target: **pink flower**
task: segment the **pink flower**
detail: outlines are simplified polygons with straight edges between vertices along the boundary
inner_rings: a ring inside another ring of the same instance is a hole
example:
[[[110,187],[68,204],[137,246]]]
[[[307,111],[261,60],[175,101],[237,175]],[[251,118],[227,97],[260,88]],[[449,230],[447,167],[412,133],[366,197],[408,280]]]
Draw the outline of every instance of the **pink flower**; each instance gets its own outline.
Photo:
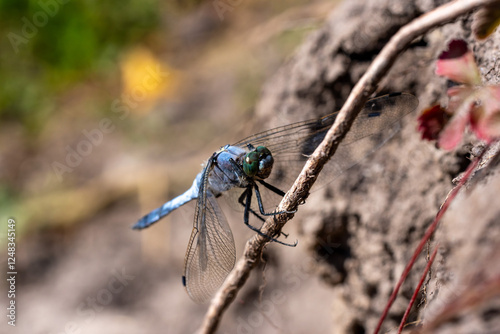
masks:
[[[450,117],[440,105],[436,105],[425,110],[421,114],[418,119],[418,131],[420,131],[422,139],[431,140],[436,140],[441,132],[448,121]]]
[[[448,45],[448,50],[441,53],[440,57],[436,64],[436,73],[437,75],[446,77],[451,80],[457,82],[472,85],[477,85],[481,84],[480,74],[475,62],[473,54],[469,51],[466,43],[462,40],[452,40]]]
[[[481,84],[480,74],[472,54],[463,40],[453,40],[448,44],[448,49],[441,54],[436,65],[436,73],[462,85],[452,87],[448,90],[449,102],[448,107],[444,109],[438,105],[425,110],[419,118],[419,130],[422,134],[423,139],[432,140],[437,138],[440,147],[447,150],[454,149],[460,142],[468,125],[477,137],[483,140],[490,141],[500,136],[500,86],[485,86]],[[451,120],[445,117],[451,115]]]

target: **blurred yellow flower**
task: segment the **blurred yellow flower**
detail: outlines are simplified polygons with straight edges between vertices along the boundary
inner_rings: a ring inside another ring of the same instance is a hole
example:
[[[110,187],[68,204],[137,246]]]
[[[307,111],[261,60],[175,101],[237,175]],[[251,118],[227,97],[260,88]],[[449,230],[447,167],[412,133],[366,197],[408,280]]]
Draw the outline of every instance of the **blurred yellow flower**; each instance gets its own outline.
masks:
[[[156,103],[159,99],[173,97],[176,84],[176,75],[173,69],[163,63],[149,50],[145,48],[134,48],[123,59],[120,65],[121,69],[123,85],[122,100],[126,102],[129,107],[131,112],[137,114],[145,114],[152,110]]]

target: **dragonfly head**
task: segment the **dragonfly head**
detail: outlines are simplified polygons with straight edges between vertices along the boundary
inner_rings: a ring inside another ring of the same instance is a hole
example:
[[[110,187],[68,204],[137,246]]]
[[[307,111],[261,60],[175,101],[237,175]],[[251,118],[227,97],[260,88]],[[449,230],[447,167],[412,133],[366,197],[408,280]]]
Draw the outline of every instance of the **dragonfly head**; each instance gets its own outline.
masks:
[[[274,160],[270,151],[266,147],[262,146],[259,146],[254,149],[246,154],[243,161],[243,170],[246,175],[250,177],[256,177],[260,179],[266,179],[270,175],[273,166]]]

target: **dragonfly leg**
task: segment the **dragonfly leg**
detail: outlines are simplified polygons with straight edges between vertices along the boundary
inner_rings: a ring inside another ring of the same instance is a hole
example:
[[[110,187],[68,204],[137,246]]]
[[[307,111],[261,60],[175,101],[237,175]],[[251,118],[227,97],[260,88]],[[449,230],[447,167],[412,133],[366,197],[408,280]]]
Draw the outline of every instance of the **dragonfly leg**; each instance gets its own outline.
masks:
[[[259,209],[261,214],[265,216],[271,216],[282,213],[295,213],[293,212],[286,212],[288,211],[278,212],[266,213],[263,207],[261,199],[260,193],[256,184],[254,182],[253,186],[255,186],[258,203]],[[246,188],[246,189],[241,195],[237,201],[246,209],[246,205],[244,201],[245,197],[251,197],[251,191],[252,184]],[[265,183],[266,187],[269,186],[271,190],[281,196],[284,196],[285,193],[273,186]],[[255,215],[257,218],[263,222],[266,220],[263,218],[250,207],[248,211]],[[232,159],[230,159],[231,164],[236,168],[240,170],[242,174],[244,173],[240,166]],[[249,149],[253,149],[254,148],[251,144],[247,144]],[[249,191],[250,195],[246,195]]]
[[[263,185],[268,189],[272,191],[278,195],[283,197],[285,194],[285,192],[278,188],[262,180],[256,180]]]
[[[249,223],[249,213],[252,211],[251,206],[252,187],[251,185],[245,190],[244,194],[246,195],[245,204],[244,218],[244,222],[248,227],[262,236],[266,237],[267,238],[271,241],[287,246],[294,247],[297,245],[297,240],[296,242],[292,244],[283,242],[276,239],[262,232],[260,229],[253,226]],[[240,199],[242,199],[242,196],[240,196]]]
[[[260,183],[266,187],[266,188],[283,197],[285,194],[283,191],[276,187],[262,180],[256,180]],[[255,185],[255,190],[259,206],[259,209],[263,215],[267,215],[262,212],[263,208],[261,199],[260,192],[256,184]],[[295,213],[298,211],[296,210],[289,211],[283,210],[285,211],[275,212],[273,213],[274,215],[284,213]]]
[[[285,211],[287,210],[281,211],[276,211],[268,213],[265,212],[262,202],[260,191],[257,185],[258,184],[253,184],[254,187],[257,200],[260,213],[264,216],[273,216],[278,214],[289,213],[294,213],[298,210],[292,211]],[[271,187],[275,188],[272,186],[271,186]]]
[[[245,200],[247,196],[247,192],[251,191],[251,189],[246,188],[246,189],[241,195],[238,200],[238,204],[239,202],[246,210],[246,207]],[[266,220],[253,210],[254,209],[249,208],[249,212],[250,212],[260,220],[263,222]]]

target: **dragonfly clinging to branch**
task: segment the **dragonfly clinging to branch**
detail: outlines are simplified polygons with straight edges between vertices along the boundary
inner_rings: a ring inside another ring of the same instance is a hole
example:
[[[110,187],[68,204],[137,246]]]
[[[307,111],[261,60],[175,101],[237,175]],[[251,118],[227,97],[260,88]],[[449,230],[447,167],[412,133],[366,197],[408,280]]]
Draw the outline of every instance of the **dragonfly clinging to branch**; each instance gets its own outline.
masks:
[[[234,266],[235,260],[235,246],[231,230],[217,202],[217,198],[230,190],[241,189],[238,199],[239,204],[244,208],[244,223],[258,233],[262,234],[259,229],[250,223],[250,214],[264,222],[263,217],[280,213],[275,211],[265,211],[270,208],[261,195],[261,189],[281,197],[285,194],[276,184],[282,184],[283,173],[291,174],[295,178],[307,158],[321,142],[329,128],[334,123],[337,113],[333,113],[321,118],[294,123],[269,130],[250,136],[232,145],[224,145],[209,158],[201,172],[196,176],[191,187],[186,192],[147,214],[134,225],[133,229],[142,229],[148,227],[181,206],[192,200],[197,199],[193,227],[185,258],[183,282],[190,297],[197,302],[207,301],[220,286]],[[395,133],[401,118],[415,109],[418,104],[417,98],[412,95],[404,93],[395,93],[369,100],[354,122],[350,132],[346,136],[331,161],[327,163],[322,173],[328,176],[322,178],[329,181],[335,176],[354,165],[379,147]],[[267,236],[270,240],[284,243],[271,236]]]

